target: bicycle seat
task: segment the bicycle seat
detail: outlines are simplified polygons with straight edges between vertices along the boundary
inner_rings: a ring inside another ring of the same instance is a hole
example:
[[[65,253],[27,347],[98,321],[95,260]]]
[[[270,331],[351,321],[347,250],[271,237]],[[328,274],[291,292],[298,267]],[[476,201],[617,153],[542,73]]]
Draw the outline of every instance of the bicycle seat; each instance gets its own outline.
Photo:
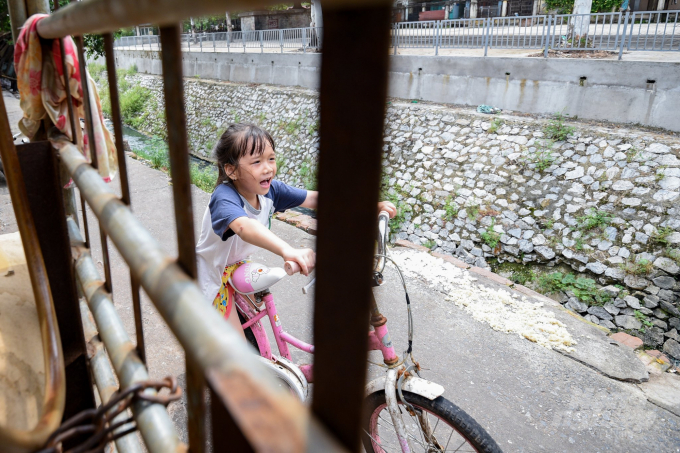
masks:
[[[236,292],[243,294],[253,294],[264,290],[274,285],[286,276],[286,272],[281,268],[269,268],[268,266],[254,262],[247,262],[235,270],[229,280],[229,282]]]

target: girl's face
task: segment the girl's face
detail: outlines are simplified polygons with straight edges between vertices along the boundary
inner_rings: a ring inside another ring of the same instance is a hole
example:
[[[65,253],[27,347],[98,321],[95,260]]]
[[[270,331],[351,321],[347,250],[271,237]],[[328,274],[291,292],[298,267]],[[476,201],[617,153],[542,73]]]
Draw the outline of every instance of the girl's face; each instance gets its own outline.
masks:
[[[244,196],[251,195],[263,195],[267,194],[277,170],[276,163],[275,153],[270,144],[266,144],[266,147],[261,155],[247,155],[242,157],[239,162],[238,170],[232,175],[232,179],[238,191]],[[234,170],[233,166],[225,165],[227,173],[229,176]]]

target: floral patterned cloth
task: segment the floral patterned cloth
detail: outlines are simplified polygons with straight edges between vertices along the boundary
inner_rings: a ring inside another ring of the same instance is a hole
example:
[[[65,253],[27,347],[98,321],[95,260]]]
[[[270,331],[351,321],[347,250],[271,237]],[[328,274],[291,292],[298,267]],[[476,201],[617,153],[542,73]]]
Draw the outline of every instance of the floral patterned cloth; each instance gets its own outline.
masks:
[[[66,68],[62,67],[61,51],[59,40],[44,40],[39,37],[37,31],[37,23],[48,15],[36,14],[29,18],[22,29],[15,46],[14,61],[20,98],[20,104],[25,116],[19,121],[19,127],[23,134],[30,138],[34,136],[40,127],[40,123],[47,115],[58,129],[72,141],[73,135],[70,123],[64,81],[64,72],[66,72],[74,107],[77,145],[89,163],[91,150],[87,135],[82,133],[79,119],[85,117],[82,81],[75,44],[70,36],[63,39],[65,56]],[[96,87],[91,77],[86,75],[92,112],[94,137],[96,148],[99,173],[106,182],[110,182],[117,172],[118,164],[115,146],[111,134],[104,125],[101,103]]]
[[[221,279],[222,283],[218,292],[213,302],[213,305],[224,318],[228,320],[234,301],[234,294],[235,292],[233,288],[229,283],[229,279],[236,269],[247,262],[247,260],[242,260],[226,266],[223,272]]]

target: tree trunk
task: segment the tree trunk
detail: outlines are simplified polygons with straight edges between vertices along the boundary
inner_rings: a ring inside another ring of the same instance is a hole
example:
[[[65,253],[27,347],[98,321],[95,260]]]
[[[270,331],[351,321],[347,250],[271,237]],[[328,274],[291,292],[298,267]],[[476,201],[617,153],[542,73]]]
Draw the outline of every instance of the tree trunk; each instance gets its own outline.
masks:
[[[322,9],[321,5],[320,0],[312,0],[311,5],[311,22],[310,27],[323,27]]]
[[[193,17],[190,17],[191,31],[192,38],[194,35],[195,37],[195,23]]]
[[[575,0],[573,14],[582,16],[575,16],[570,19],[569,26],[569,36],[574,40],[573,45],[575,47],[577,46],[575,41],[583,38],[587,38],[589,29],[591,9],[592,9],[592,0]]]
[[[227,30],[228,32],[232,32],[233,31],[233,27],[229,11],[228,11],[224,14],[226,14]]]

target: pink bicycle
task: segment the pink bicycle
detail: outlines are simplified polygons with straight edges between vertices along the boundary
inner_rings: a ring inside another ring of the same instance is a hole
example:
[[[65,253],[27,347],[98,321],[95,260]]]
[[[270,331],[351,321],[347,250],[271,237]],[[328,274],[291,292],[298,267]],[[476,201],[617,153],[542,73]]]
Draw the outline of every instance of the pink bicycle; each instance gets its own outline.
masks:
[[[498,445],[480,425],[462,410],[442,396],[444,389],[441,385],[422,379],[419,375],[420,367],[413,357],[412,344],[413,332],[412,313],[404,279],[398,267],[393,263],[397,269],[406,297],[408,316],[408,348],[400,359],[392,344],[384,316],[380,313],[377,303],[373,298],[370,323],[373,329],[369,331],[369,349],[382,352],[386,375],[367,383],[363,440],[366,451],[379,453],[397,451],[405,453],[419,451],[430,452],[500,452]],[[235,299],[238,312],[247,339],[259,352],[263,361],[286,386],[303,401],[308,397],[308,384],[313,382],[313,366],[309,364],[296,365],[292,360],[289,345],[311,354],[315,353],[314,346],[298,339],[284,330],[269,288],[288,274],[299,272],[298,263],[286,262],[285,269],[268,267],[258,263],[248,262],[235,271],[230,281],[237,293]],[[381,286],[384,281],[382,273],[388,259],[386,241],[389,236],[387,213],[381,212],[379,216],[379,231],[373,278],[374,286]],[[261,322],[264,317],[269,317],[279,355],[274,354],[267,334]],[[302,289],[305,294],[314,281]]]

